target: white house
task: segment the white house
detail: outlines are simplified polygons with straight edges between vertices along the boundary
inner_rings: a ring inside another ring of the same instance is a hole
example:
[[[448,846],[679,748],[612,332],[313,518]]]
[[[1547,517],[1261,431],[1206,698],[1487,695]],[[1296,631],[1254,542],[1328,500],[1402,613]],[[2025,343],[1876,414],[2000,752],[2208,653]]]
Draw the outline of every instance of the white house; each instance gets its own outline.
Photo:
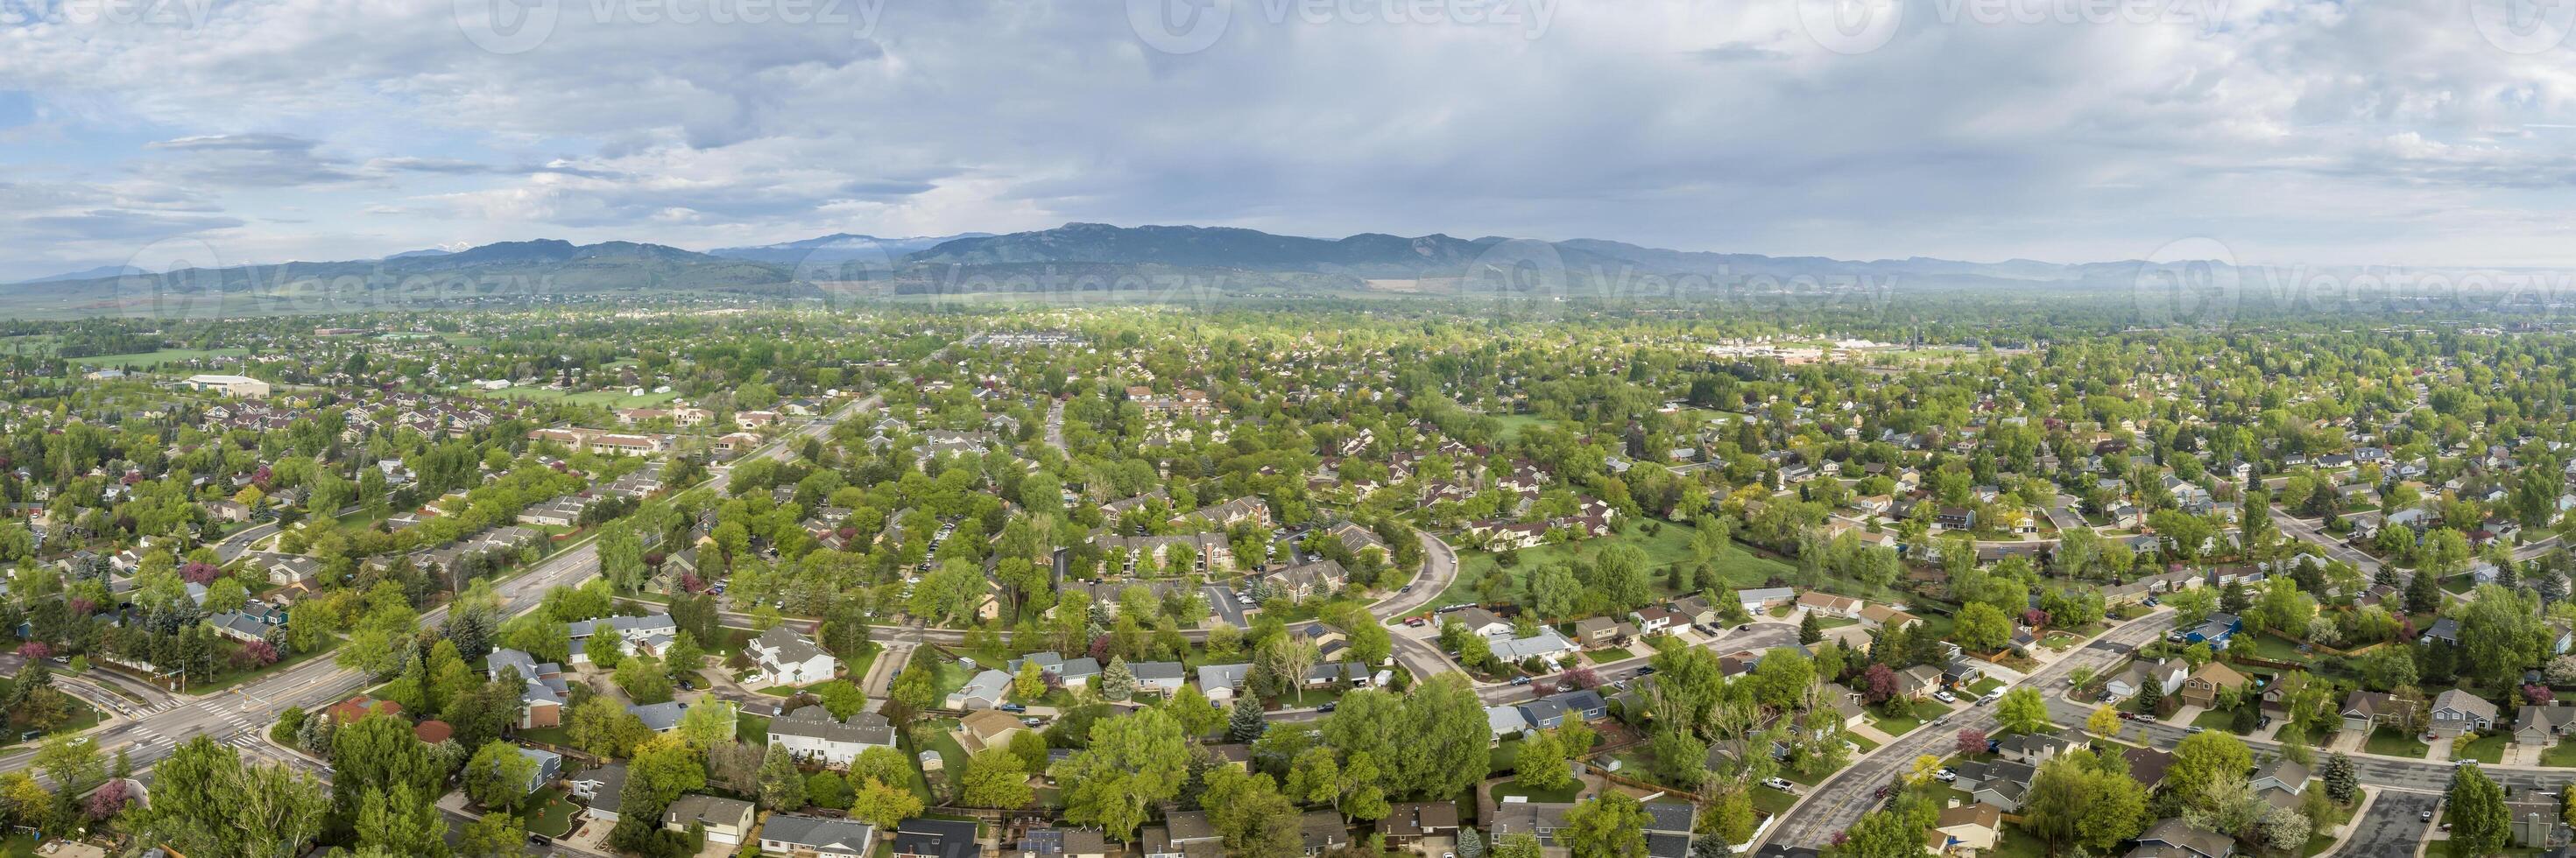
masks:
[[[772,628],[751,641],[746,648],[746,654],[752,657],[758,677],[770,685],[803,685],[832,678],[837,669],[837,661],[813,643],[782,624]]]
[[[769,743],[786,749],[793,757],[835,767],[844,767],[869,747],[895,748],[896,736],[890,722],[878,713],[862,711],[843,721],[836,721],[821,705],[809,705],[771,720],[769,727]]]

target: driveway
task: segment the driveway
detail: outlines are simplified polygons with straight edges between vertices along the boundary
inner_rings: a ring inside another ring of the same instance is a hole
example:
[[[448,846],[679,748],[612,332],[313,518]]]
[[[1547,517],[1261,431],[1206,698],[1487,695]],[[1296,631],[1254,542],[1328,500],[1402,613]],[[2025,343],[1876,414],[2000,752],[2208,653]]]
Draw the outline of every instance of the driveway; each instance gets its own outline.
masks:
[[[1203,594],[1211,609],[1214,621],[1242,629],[1249,629],[1249,623],[1243,606],[1237,602],[1233,591],[1223,586],[1210,584],[1203,586]]]
[[[2333,855],[2373,858],[2415,855],[2431,824],[2421,818],[2423,812],[2434,809],[2439,799],[2438,795],[2392,790],[2377,790],[2372,800],[2368,814],[2352,823],[2359,828]]]

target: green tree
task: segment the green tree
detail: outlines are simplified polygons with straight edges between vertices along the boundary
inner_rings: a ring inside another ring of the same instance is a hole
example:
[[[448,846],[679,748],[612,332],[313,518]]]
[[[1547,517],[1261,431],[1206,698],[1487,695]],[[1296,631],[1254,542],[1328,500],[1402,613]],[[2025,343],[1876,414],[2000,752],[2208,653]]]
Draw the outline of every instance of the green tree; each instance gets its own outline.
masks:
[[[850,809],[852,817],[877,826],[882,830],[892,830],[902,819],[914,817],[922,812],[924,804],[910,789],[871,777],[856,792]]]
[[[1257,701],[1246,695],[1237,698],[1231,709],[1226,735],[1229,742],[1240,743],[1250,743],[1259,739],[1266,732],[1267,722]]]
[[[1122,842],[1131,840],[1152,807],[1177,795],[1188,769],[1188,742],[1177,721],[1150,707],[1122,717],[1097,720],[1090,730],[1090,745],[1055,766],[1055,779],[1064,785],[1065,819],[1080,825],[1095,825]]]
[[[517,745],[504,741],[496,740],[486,744],[476,752],[467,765],[464,773],[463,784],[467,796],[483,807],[504,811],[516,811],[530,794],[529,785],[537,770],[536,762],[518,751]]]
[[[1996,702],[1997,716],[2006,732],[2033,733],[2051,728],[2046,700],[2036,688],[2020,687],[2008,691]]]
[[[1539,731],[1522,741],[1515,762],[1515,782],[1531,791],[1551,791],[1563,789],[1573,781],[1567,751],[1554,731]]]
[[[523,824],[517,816],[504,813],[488,813],[468,824],[462,829],[456,851],[459,858],[517,858],[526,854],[527,834]]]
[[[2010,640],[2013,628],[2011,620],[1999,609],[1986,603],[1972,603],[1965,606],[1957,613],[1952,634],[1952,639],[1962,647],[1973,652],[1989,653],[1999,650]]]
[[[759,802],[762,807],[775,811],[788,811],[802,808],[805,803],[799,772],[783,745],[772,744],[767,747],[757,777],[759,789]]]
[[[2511,832],[2511,819],[2501,787],[2476,766],[2460,766],[2455,768],[2448,790],[2448,806],[2443,819],[2451,825],[2450,842],[2454,855],[2484,856],[2503,851]]]
[[[1647,854],[1644,828],[1653,821],[1637,798],[1616,790],[1605,790],[1599,797],[1580,802],[1566,811],[1563,828],[1557,831],[1557,840],[1576,858],[1644,858]]]
[[[2188,735],[2176,745],[2173,759],[2166,770],[2165,791],[2180,795],[2199,795],[2224,776],[2242,777],[2253,765],[2250,751],[2237,737],[2223,732],[2211,731]]]
[[[284,766],[245,766],[234,749],[201,734],[185,741],[155,767],[151,801],[146,807],[129,813],[124,824],[150,842],[167,844],[188,855],[231,855],[249,858],[289,858],[303,853],[320,831],[329,806],[321,784]]]
[[[1034,794],[1021,760],[1004,747],[989,747],[970,756],[963,777],[960,801],[970,807],[1015,808],[1026,806],[1033,800]]]
[[[390,790],[370,788],[361,798],[353,824],[361,851],[371,849],[389,855],[445,857],[450,851],[444,839],[447,828],[443,815],[433,802],[407,785],[396,785]]]

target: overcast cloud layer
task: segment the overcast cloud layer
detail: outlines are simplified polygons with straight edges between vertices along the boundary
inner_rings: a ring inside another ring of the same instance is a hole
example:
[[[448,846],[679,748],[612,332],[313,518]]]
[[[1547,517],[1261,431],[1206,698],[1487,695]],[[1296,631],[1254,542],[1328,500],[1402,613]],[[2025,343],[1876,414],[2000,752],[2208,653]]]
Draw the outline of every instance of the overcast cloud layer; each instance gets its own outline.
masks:
[[[649,241],[702,250],[847,232],[894,236],[1042,228],[1068,221],[1223,224],[1326,237],[1362,232],[1614,239],[1687,249],[1840,256],[2087,261],[2146,258],[2179,239],[2213,238],[2245,262],[2576,266],[2564,225],[2576,203],[2576,44],[2565,38],[2576,4],[2520,7],[2526,0],[2323,2],[2300,0],[1812,0],[1448,0],[1136,0],[1049,3],[938,0],[0,0],[0,280],[183,256],[231,264],[369,257],[422,248],[538,238]]]

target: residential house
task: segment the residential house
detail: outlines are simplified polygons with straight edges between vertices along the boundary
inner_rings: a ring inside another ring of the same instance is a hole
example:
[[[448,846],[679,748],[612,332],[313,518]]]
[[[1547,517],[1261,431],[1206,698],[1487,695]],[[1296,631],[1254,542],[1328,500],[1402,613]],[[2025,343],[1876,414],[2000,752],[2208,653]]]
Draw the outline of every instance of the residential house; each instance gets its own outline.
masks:
[[[988,748],[1007,747],[1015,735],[1026,730],[1017,718],[997,710],[986,709],[972,712],[960,719],[959,733],[962,746],[971,754]]]
[[[1167,696],[1177,692],[1185,683],[1187,675],[1184,663],[1175,661],[1142,661],[1129,664],[1136,681],[1135,688],[1137,693]]]
[[[961,710],[994,708],[1005,701],[1011,687],[1012,676],[999,670],[987,669],[976,674],[964,685],[945,699],[945,708]]]
[[[1024,831],[1016,847],[1002,853],[1009,858],[1108,858],[1113,854],[1125,854],[1123,849],[1113,852],[1102,831],[1097,829],[1079,828],[1037,827]]]
[[[748,802],[698,794],[686,794],[671,802],[664,811],[663,826],[666,830],[686,833],[693,825],[701,827],[708,841],[730,845],[741,844],[750,831],[754,817],[754,806]]]
[[[2002,822],[2002,809],[1990,804],[1975,803],[1945,809],[1940,812],[1926,838],[1926,847],[1937,853],[1947,855],[1971,855],[1993,849],[1999,840]]]
[[[2066,752],[2082,747],[2082,743],[2053,733],[2028,733],[2013,735],[1997,742],[1997,752],[2002,758],[2036,767],[2046,761]]]
[[[1900,693],[1910,697],[1920,698],[1929,696],[1939,689],[1942,681],[1942,670],[1930,665],[1916,665],[1898,673],[1898,684]]]
[[[812,642],[784,625],[773,627],[751,641],[745,648],[745,655],[751,656],[758,681],[770,685],[800,686],[829,679],[837,672],[837,661]]]
[[[2436,696],[2433,700],[2428,719],[2428,730],[2435,735],[2447,739],[2491,728],[2498,715],[2498,709],[2494,703],[2459,689],[2450,689]]]
[[[1565,814],[1575,806],[1568,803],[1536,802],[1517,802],[1499,805],[1491,822],[1489,842],[1498,842],[1514,834],[1526,833],[1535,836],[1541,844],[1542,854],[1550,858],[1564,858],[1569,850],[1556,842],[1556,834],[1565,827]]]
[[[2513,742],[2542,748],[2553,745],[2561,738],[2576,732],[2576,705],[2526,705],[2517,710],[2516,721],[2513,731]]]
[[[2343,730],[2358,735],[2366,735],[2379,727],[2400,725],[2408,718],[2410,704],[2388,693],[2356,690],[2348,694],[2340,711],[2343,721]]]
[[[1916,616],[1892,607],[1874,604],[1866,604],[1859,610],[1858,618],[1864,628],[1899,628],[1919,620]]]
[[[1619,624],[1616,620],[1606,617],[1590,617],[1575,622],[1575,640],[1581,647],[1590,648],[1610,645],[1616,637]]]
[[[1427,849],[1433,845],[1454,842],[1459,829],[1459,812],[1456,802],[1408,802],[1393,805],[1387,815],[1376,822],[1375,829],[1389,848],[1404,849],[1421,844]]]
[[[836,721],[821,705],[807,705],[774,719],[769,724],[769,743],[786,749],[792,756],[836,768],[845,767],[863,751],[871,747],[896,747],[896,735],[890,722],[881,714],[864,711],[854,714],[844,721]]]
[[[2128,853],[2135,858],[2146,855],[2152,858],[2232,858],[2236,853],[2236,841],[2227,835],[2194,827],[2180,818],[2168,818],[2154,824],[2136,838],[2137,848]]]
[[[762,854],[820,858],[865,858],[874,852],[877,831],[872,824],[845,819],[778,813],[770,816],[762,823],[759,832],[759,844]]]
[[[2302,794],[2310,777],[2309,769],[2297,762],[2284,758],[2277,758],[2258,767],[2249,780],[2249,786],[2259,794],[2265,790],[2276,789],[2295,795]]]
[[[2123,672],[2105,682],[2105,691],[2121,699],[2132,698],[2149,686],[2155,686],[2161,696],[2170,696],[2178,693],[2189,674],[2189,663],[2179,658],[2168,658],[2158,662],[2135,661]]]
[[[618,821],[627,772],[626,763],[618,762],[587,770],[567,781],[572,796],[586,803],[585,814],[590,819],[611,823]]]
[[[1792,604],[1798,597],[1795,589],[1784,587],[1744,589],[1737,592],[1740,603],[1746,614],[1759,615],[1781,605]]]
[[[1808,613],[1827,617],[1856,618],[1863,603],[1854,598],[1811,590],[1800,595],[1796,602],[1797,606]]]
[[[892,855],[896,858],[979,858],[982,849],[977,842],[979,827],[977,821],[911,818],[899,821],[892,842]]]
[[[2248,678],[2219,662],[2212,661],[2193,671],[2183,682],[2179,695],[2186,704],[2206,708],[2214,706],[2221,692],[2226,689],[2241,689],[2251,684]]]

